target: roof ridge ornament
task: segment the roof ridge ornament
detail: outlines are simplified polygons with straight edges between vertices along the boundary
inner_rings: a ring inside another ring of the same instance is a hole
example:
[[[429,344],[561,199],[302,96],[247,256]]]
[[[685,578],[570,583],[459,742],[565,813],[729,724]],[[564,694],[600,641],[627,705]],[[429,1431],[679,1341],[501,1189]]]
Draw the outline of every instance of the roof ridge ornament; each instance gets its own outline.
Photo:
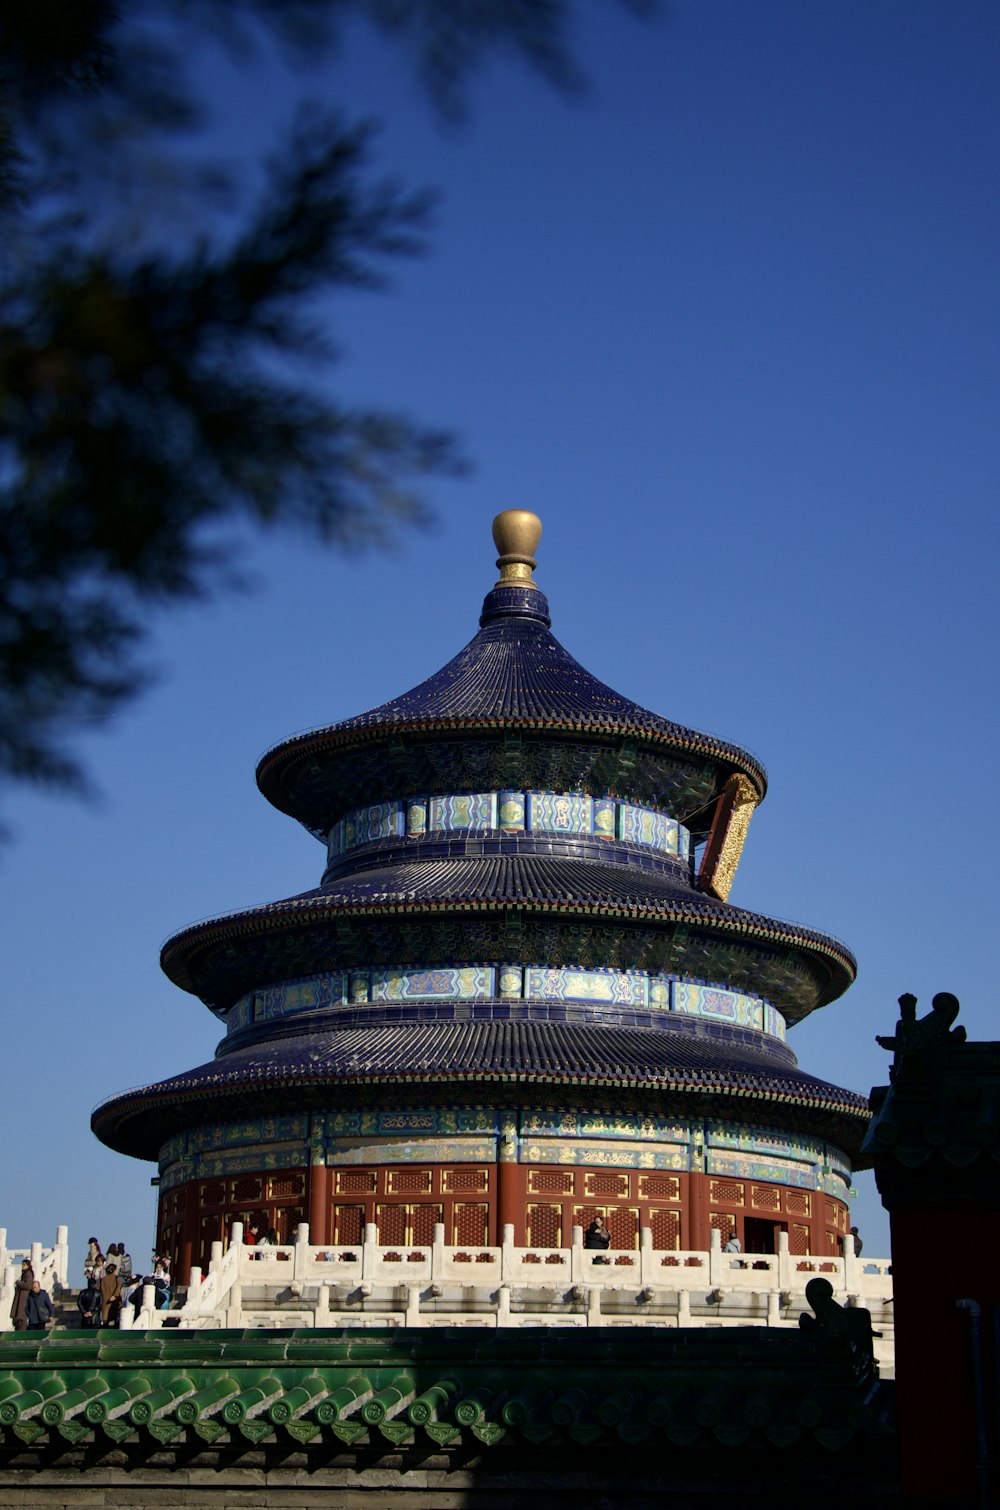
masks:
[[[536,564],[534,554],[542,533],[542,523],[537,515],[527,510],[509,509],[499,513],[493,521],[492,532],[498,555],[499,579],[485,598],[480,623],[481,628],[492,621],[503,620],[538,621],[548,630],[551,624],[547,599],[531,577]]]
[[[537,585],[532,579],[532,573],[537,564],[534,557],[542,532],[542,522],[536,514],[527,510],[509,509],[501,512],[495,517],[492,527],[493,539],[498,552],[497,566],[501,570],[497,585],[517,584],[538,591]]]

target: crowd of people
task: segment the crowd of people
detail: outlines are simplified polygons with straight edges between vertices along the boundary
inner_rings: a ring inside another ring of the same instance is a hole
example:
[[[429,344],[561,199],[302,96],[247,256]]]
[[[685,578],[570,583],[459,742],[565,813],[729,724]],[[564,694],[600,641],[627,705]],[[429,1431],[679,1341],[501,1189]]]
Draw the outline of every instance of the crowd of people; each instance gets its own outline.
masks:
[[[151,1285],[154,1289],[156,1309],[169,1306],[172,1292],[169,1258],[154,1252],[151,1273],[135,1273],[132,1259],[123,1242],[109,1244],[105,1253],[96,1237],[90,1237],[84,1265],[84,1283],[77,1300],[80,1328],[87,1329],[117,1326],[124,1306],[131,1304],[137,1316],[141,1306],[144,1286]],[[34,1274],[30,1259],[22,1261],[20,1277],[15,1282],[10,1315],[15,1330],[44,1330],[55,1322],[55,1310],[51,1297]]]

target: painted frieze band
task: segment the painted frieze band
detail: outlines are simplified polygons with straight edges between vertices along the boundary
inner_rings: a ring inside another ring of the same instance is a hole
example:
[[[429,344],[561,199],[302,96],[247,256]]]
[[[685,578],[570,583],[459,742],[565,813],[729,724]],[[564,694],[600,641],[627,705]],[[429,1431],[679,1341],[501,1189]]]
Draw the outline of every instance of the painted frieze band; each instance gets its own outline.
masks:
[[[760,1181],[823,1191],[845,1198],[850,1186],[850,1166],[843,1152],[820,1139],[746,1124],[671,1120],[666,1118],[538,1107],[511,1114],[495,1107],[477,1106],[357,1109],[263,1118],[189,1129],[170,1138],[160,1150],[160,1194],[186,1181],[299,1167],[318,1160],[333,1166],[380,1165],[402,1163],[493,1163],[497,1158],[501,1133],[510,1131],[516,1160],[525,1164],[673,1170]]]
[[[331,862],[352,849],[383,839],[401,837],[417,838],[436,833],[487,832],[560,834],[615,840],[640,846],[688,861],[691,850],[690,831],[665,813],[610,797],[596,797],[575,793],[510,790],[494,792],[415,796],[378,803],[351,812],[332,826],[328,836],[328,855]]]
[[[619,971],[608,968],[588,969],[511,964],[435,968],[430,970],[390,969],[335,971],[263,988],[241,997],[226,1016],[229,1034],[256,1022],[309,1010],[372,1003],[483,1001],[495,999],[575,1002],[648,1011],[674,1012],[758,1031],[785,1040],[784,1017],[768,1002],[720,987],[637,971]]]

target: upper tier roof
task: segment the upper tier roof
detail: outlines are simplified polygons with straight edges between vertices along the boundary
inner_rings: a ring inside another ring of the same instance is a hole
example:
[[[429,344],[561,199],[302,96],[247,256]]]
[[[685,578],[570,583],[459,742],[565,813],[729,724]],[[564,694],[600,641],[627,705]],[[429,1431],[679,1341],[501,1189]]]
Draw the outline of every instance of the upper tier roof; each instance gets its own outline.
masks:
[[[544,731],[550,740],[561,735],[592,750],[589,758],[578,758],[566,789],[619,784],[622,794],[664,805],[681,821],[706,806],[735,771],[748,777],[761,798],[766,790],[766,772],[753,755],[737,746],[670,721],[629,700],[589,673],[551,634],[547,599],[532,583],[500,583],[486,596],[478,635],[443,668],[405,694],[358,716],[289,738],[265,753],[257,768],[258,786],[270,802],[320,834],[347,808],[359,801],[405,796],[408,779],[419,790],[436,790],[441,783],[440,764],[421,759],[419,746],[429,740],[477,738],[502,730]],[[607,746],[629,739],[646,755],[645,768],[630,755],[624,772],[608,770]],[[417,747],[401,758],[399,740],[409,736]],[[360,764],[356,753],[367,746],[369,754]],[[381,761],[371,747],[388,747]],[[453,764],[444,781],[455,780]],[[530,758],[525,780],[531,781]]]

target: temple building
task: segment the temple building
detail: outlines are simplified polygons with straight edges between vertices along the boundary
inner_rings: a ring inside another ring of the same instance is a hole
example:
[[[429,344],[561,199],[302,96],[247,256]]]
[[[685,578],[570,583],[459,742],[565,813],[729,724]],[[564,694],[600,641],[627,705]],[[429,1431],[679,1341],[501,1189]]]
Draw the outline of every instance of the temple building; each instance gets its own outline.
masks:
[[[263,796],[322,841],[327,859],[319,885],[293,897],[193,925],[167,940],[161,964],[174,984],[199,996],[226,1029],[211,1063],[102,1103],[93,1116],[94,1132],[113,1149],[159,1163],[159,1241],[184,1276],[237,1221],[276,1229],[282,1242],[308,1220],[312,1244],[357,1244],[372,1223],[382,1244],[426,1245],[441,1222],[447,1245],[496,1245],[509,1224],[516,1244],[558,1247],[601,1214],[616,1248],[637,1248],[644,1227],[658,1250],[708,1249],[711,1229],[739,1236],[745,1252],[772,1253],[783,1230],[792,1254],[838,1255],[847,1231],[851,1170],[869,1121],[866,1101],[799,1068],[786,1031],[842,994],[856,974],[851,952],[829,935],[732,906],[727,899],[751,815],[766,790],[765,772],[749,752],[643,709],[589,674],[551,634],[548,602],[532,578],[541,526],[534,514],[508,510],[493,524],[501,578],[486,594],[478,634],[441,670],[391,703],[275,745],[256,772]]]

